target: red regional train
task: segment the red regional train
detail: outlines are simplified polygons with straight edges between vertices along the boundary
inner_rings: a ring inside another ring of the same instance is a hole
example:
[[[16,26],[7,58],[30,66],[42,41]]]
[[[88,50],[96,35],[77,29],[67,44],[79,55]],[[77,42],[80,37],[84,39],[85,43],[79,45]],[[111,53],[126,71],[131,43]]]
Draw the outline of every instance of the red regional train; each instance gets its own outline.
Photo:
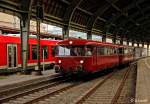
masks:
[[[104,43],[90,40],[78,39],[69,39],[57,43],[56,47],[55,48],[56,62],[54,68],[56,73],[66,74],[75,73],[80,73],[78,72],[87,73],[92,73],[100,71],[105,69],[115,67],[113,66],[118,66],[121,64],[126,64],[132,61],[133,61],[133,48],[131,47],[120,45],[116,45],[109,43]]]
[[[21,41],[19,37],[9,36],[4,35],[0,35],[0,72],[12,72],[18,70],[21,66]],[[41,55],[40,53],[41,61],[41,66],[44,62],[45,67],[47,67],[54,64],[55,62],[55,58],[53,54],[52,56],[52,51],[54,46],[55,46],[58,41],[59,40],[45,40],[41,39],[40,42],[40,47]],[[37,42],[36,38],[29,38],[28,50],[28,57],[27,64],[29,69],[35,68],[34,67],[37,63]],[[44,59],[43,57],[44,55]]]

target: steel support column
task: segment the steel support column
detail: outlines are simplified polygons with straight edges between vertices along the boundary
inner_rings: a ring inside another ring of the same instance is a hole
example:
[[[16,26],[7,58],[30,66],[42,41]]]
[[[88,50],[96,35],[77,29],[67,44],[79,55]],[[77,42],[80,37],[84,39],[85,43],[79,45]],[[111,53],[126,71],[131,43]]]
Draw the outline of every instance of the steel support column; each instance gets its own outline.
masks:
[[[147,56],[149,56],[149,42],[147,45]]]
[[[103,35],[102,38],[102,42],[106,42],[106,35]]]
[[[43,18],[44,18],[43,9],[43,1],[42,0],[38,0],[37,2],[36,9],[36,18],[37,28],[36,26],[37,32],[37,66],[35,68],[35,72],[34,70],[33,74],[38,75],[42,75],[41,68],[40,69],[41,64],[40,59],[40,52],[41,54],[40,49],[40,23]]]
[[[92,33],[93,32],[89,31],[87,33],[87,39],[92,40]]]
[[[27,70],[27,58],[28,54],[27,56],[28,52],[28,39],[29,35],[28,37],[29,31],[30,18],[29,14],[23,14],[25,15],[21,15],[20,23],[21,35],[21,55],[22,65],[21,63],[22,67],[22,71],[26,74]]]
[[[114,45],[115,43],[116,45],[116,35],[115,34],[112,40]]]
[[[129,41],[127,39],[127,44],[129,47]]]
[[[122,46],[123,44],[123,38],[121,38],[120,43]]]
[[[144,41],[142,44],[142,48],[144,48]]]
[[[63,39],[68,39],[69,37],[69,27],[68,26],[64,26],[63,29]]]
[[[134,43],[136,42],[132,41],[132,45],[134,48]]]
[[[137,43],[137,47],[139,47],[139,43]]]
[[[42,75],[40,67],[41,63],[40,62],[40,19],[37,18],[37,22],[36,20],[37,24],[37,67],[36,65],[34,74],[37,75]]]

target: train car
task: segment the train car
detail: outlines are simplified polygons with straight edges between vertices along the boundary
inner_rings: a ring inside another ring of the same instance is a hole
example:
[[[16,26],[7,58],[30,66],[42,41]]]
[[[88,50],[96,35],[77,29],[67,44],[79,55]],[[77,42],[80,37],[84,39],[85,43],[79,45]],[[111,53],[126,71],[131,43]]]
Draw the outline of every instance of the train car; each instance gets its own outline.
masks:
[[[21,41],[19,37],[9,36],[0,35],[0,72],[12,72],[18,70],[21,66]],[[46,68],[47,67],[54,64],[55,62],[55,58],[52,54],[52,50],[54,46],[55,46],[58,41],[59,40],[45,40],[41,39],[40,42],[40,49],[41,55],[40,53],[41,61],[41,65],[44,64]],[[35,65],[37,65],[37,40],[35,38],[31,38],[29,39],[28,50],[28,57],[27,64],[29,69],[34,68]],[[44,59],[43,57],[44,55]]]
[[[133,61],[134,59],[134,48],[130,46],[128,46],[120,45],[119,50],[119,54],[118,52],[119,58],[119,64],[122,65],[127,64]]]
[[[81,72],[86,73],[93,73],[99,71],[119,65],[119,58],[118,51],[119,45],[116,45],[108,43],[104,43],[90,40],[76,39],[69,39],[57,43],[55,50],[56,57],[56,61],[57,60],[55,65],[54,68],[57,74],[58,73],[64,74],[67,73],[77,73]]]
[[[134,50],[135,51],[134,58],[135,60],[138,59],[142,57],[146,57],[148,55],[148,51],[147,48],[139,47],[135,47]]]

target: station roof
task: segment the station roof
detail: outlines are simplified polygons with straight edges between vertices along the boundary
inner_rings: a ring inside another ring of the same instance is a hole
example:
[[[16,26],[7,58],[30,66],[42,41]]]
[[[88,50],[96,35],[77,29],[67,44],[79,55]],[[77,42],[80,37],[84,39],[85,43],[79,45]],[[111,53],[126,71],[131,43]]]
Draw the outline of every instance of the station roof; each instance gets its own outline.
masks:
[[[94,34],[106,34],[109,36],[114,36],[114,35],[118,37],[127,39],[128,40],[138,42],[150,42],[150,0],[41,0],[42,2],[41,6],[42,5],[44,9],[44,22],[53,24],[61,26],[69,26],[69,28],[75,29],[81,31],[87,32],[91,32]],[[36,8],[37,2],[40,0],[0,0],[0,12],[4,12],[6,13],[15,15],[20,16],[21,13],[31,13],[32,15],[32,19],[35,19],[36,12]]]

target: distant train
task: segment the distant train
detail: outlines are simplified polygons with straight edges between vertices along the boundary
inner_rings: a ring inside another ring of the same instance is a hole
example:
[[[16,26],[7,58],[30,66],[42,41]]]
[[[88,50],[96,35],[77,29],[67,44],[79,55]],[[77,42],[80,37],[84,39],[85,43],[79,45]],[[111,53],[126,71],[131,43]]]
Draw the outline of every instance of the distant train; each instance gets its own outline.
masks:
[[[57,45],[55,48],[56,62],[54,68],[56,73],[66,74],[75,73],[81,73],[79,72],[86,73],[92,73],[107,69],[107,68],[111,68],[119,65],[126,64],[130,63],[134,58],[134,48],[132,47],[121,45],[116,45],[109,43],[104,43],[90,40],[76,39],[69,39],[57,43]]]
[[[8,72],[17,71],[21,66],[21,41],[19,37],[9,36],[0,35],[0,72]],[[55,58],[53,54],[52,53],[53,48],[56,44],[59,41],[57,40],[45,40],[41,39],[40,42],[40,48],[41,66],[44,63],[46,67],[53,65],[54,65],[55,61]],[[34,38],[29,38],[28,49],[28,56],[27,65],[29,69],[34,68],[35,65],[37,65],[37,40]],[[43,61],[43,57],[44,55],[44,59]]]

